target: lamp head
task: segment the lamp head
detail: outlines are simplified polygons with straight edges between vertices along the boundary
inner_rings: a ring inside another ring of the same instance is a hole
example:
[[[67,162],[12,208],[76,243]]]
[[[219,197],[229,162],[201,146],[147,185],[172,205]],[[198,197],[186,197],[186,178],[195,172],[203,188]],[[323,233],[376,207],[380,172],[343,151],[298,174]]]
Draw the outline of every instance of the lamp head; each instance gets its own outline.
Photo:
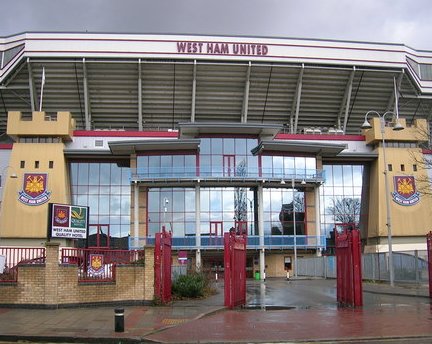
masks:
[[[280,183],[281,184],[285,184],[285,181],[282,179]]]
[[[16,173],[12,173],[9,177],[13,179],[14,179],[18,178]]]
[[[304,179],[301,181],[301,185],[306,185],[306,181]]]
[[[372,127],[370,123],[369,123],[367,119],[366,118],[363,124],[362,123],[361,129],[371,129]]]
[[[394,126],[393,125],[393,130],[395,131],[399,131],[404,129],[404,128],[400,122],[398,120]]]

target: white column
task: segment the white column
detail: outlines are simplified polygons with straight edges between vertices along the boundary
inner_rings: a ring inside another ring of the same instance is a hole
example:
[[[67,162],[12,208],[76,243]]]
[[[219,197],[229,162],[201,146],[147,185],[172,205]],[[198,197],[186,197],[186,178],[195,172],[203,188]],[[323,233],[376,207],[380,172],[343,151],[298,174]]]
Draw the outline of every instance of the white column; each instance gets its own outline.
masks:
[[[257,190],[258,204],[258,227],[260,254],[260,277],[262,281],[265,277],[265,260],[264,237],[264,224],[263,193],[263,189],[262,185],[259,185]]]
[[[195,220],[196,230],[196,248],[197,246],[196,255],[196,269],[197,271],[201,271],[202,262],[201,257],[201,247],[200,226],[200,186],[196,184],[195,191],[195,214],[196,222]]]
[[[315,216],[316,220],[315,221],[317,244],[321,244],[321,237],[322,233],[321,232],[320,217],[321,213],[320,212],[320,185],[317,185],[314,190],[315,194]],[[317,256],[321,256],[321,248],[317,248],[316,254]]]
[[[139,188],[138,184],[135,180],[134,183],[134,231],[133,238],[134,248],[136,249],[139,244]],[[146,243],[144,240],[144,245],[145,247]]]

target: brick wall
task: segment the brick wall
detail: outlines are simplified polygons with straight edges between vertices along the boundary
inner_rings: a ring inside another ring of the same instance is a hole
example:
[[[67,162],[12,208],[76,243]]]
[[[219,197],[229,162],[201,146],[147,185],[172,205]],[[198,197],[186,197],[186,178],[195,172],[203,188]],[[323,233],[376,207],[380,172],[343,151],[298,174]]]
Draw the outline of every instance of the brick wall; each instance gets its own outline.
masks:
[[[27,305],[53,307],[64,305],[92,303],[126,302],[126,301],[149,302],[153,300],[154,290],[154,247],[145,247],[145,265],[117,265],[116,270],[116,277],[115,282],[93,283],[78,283],[78,266],[70,265],[60,265],[58,261],[59,253],[59,245],[55,243],[46,243],[46,262],[44,266],[37,265],[19,266],[17,283],[0,283],[0,305]]]

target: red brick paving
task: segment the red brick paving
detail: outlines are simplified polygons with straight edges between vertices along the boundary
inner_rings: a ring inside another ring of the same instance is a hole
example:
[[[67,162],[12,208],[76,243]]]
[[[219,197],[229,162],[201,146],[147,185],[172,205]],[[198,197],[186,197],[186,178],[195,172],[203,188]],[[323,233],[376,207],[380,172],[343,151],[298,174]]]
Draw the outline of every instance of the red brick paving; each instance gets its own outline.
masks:
[[[321,340],[338,340],[354,338],[390,338],[428,336],[432,337],[432,317],[431,308],[425,305],[418,306],[384,307],[363,309],[318,309],[271,311],[253,310],[241,311],[225,311],[145,337],[147,339],[170,343],[211,342],[230,342],[234,341],[247,342],[271,342],[308,340],[312,341]]]

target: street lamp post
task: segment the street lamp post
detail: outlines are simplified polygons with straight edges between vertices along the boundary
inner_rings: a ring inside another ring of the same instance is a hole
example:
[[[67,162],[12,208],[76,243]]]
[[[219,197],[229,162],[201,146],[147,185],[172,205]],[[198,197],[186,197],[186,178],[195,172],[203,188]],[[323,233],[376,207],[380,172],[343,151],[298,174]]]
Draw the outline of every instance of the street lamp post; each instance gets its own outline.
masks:
[[[164,209],[163,218],[163,222],[162,231],[165,230],[167,230],[166,223],[166,215],[169,202],[168,198],[164,197],[163,202],[163,207],[164,205],[163,211]]]
[[[398,115],[397,110],[397,100],[395,108],[396,113],[388,111],[383,114],[373,110],[367,112],[365,116],[365,120],[361,128],[364,129],[368,129],[373,128],[368,121],[367,118],[369,114],[374,114],[378,116],[380,120],[380,128],[382,144],[383,152],[384,173],[385,189],[386,213],[386,222],[388,238],[388,253],[390,281],[390,284],[393,288],[394,284],[394,268],[393,264],[392,243],[392,236],[391,219],[390,204],[388,178],[388,167],[386,157],[385,125],[385,121],[386,117],[390,115],[393,118],[395,118],[396,122],[392,129],[395,131],[399,131],[405,128],[400,124]],[[395,99],[397,99],[396,94],[395,95]]]
[[[293,217],[293,224],[294,230],[293,234],[294,242],[294,276],[297,277],[297,244],[296,225],[296,220],[295,201],[296,192],[295,187],[295,172],[292,178],[292,192],[293,202],[292,200],[293,207],[292,211]]]
[[[253,201],[248,198],[246,199],[249,201],[250,209],[250,214],[251,218],[250,225],[250,234],[252,237],[253,233],[253,224],[255,217],[254,219],[253,206]]]

